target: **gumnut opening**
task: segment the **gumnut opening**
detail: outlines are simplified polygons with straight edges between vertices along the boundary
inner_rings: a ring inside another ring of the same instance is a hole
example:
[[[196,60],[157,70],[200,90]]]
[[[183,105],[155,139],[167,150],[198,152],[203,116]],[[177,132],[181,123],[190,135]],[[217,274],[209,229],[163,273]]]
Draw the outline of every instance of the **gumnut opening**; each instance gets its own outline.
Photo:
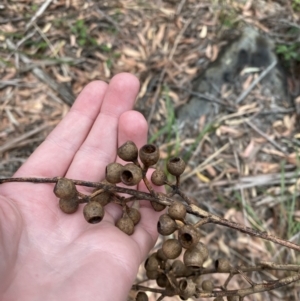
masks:
[[[181,227],[178,232],[178,239],[182,246],[184,248],[188,249],[194,246],[196,246],[200,239],[200,233],[198,230],[198,229],[191,225],[185,225]]]
[[[159,159],[160,154],[158,149],[155,145],[151,144],[145,144],[139,151],[139,156],[141,161],[144,165],[147,168],[155,164],[156,164]]]
[[[103,207],[100,203],[92,201],[91,201],[85,205],[83,211],[84,217],[88,223],[95,224],[101,222],[102,218],[103,220],[104,214],[105,212]]]
[[[195,294],[196,290],[196,286],[192,279],[182,279],[179,283],[180,297],[181,295],[184,299],[192,297]]]
[[[143,177],[141,168],[136,165],[133,163],[129,163],[124,166],[122,171],[121,174],[121,182],[128,186],[132,186],[136,185],[141,181]]]
[[[167,164],[167,169],[169,173],[177,177],[181,175],[184,172],[186,165],[182,158],[176,157],[174,157],[169,160]]]

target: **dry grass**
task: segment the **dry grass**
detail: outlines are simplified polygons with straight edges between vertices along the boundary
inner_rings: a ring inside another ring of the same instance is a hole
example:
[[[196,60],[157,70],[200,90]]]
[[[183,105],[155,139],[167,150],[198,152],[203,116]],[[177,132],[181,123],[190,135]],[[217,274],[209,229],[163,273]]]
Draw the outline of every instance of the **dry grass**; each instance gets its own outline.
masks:
[[[216,60],[223,46],[238,35],[240,28],[245,24],[250,24],[274,39],[277,44],[294,45],[298,33],[299,12],[293,2],[285,1],[281,5],[274,1],[197,1],[193,0],[169,1],[146,1],[116,0],[107,2],[62,0],[52,1],[4,1],[0,6],[0,64],[1,68],[0,93],[0,169],[1,177],[11,176],[66,113],[77,95],[88,82],[98,79],[107,81],[116,73],[126,71],[136,74],[141,79],[141,89],[136,105],[149,121],[149,138],[160,145],[164,158],[177,154],[183,155],[188,161],[188,168],[183,177],[183,189],[208,210],[236,221],[299,243],[299,193],[299,127],[300,111],[288,106],[283,114],[268,116],[260,114],[262,104],[270,100],[261,95],[259,85],[252,89],[233,110],[221,112],[210,124],[202,117],[193,131],[177,126],[173,110],[186,102],[191,92],[191,81],[212,62]],[[230,256],[235,263],[254,263],[257,259],[272,260],[279,262],[299,262],[300,255],[220,227],[205,227],[203,242],[209,244],[212,259],[222,255]],[[246,300],[300,300],[299,287],[251,297]],[[299,86],[299,65],[295,59],[289,61],[288,88],[295,97]],[[238,91],[222,91],[220,101],[234,102],[249,86],[255,78],[243,77]],[[285,58],[297,52],[291,47],[280,55]]]

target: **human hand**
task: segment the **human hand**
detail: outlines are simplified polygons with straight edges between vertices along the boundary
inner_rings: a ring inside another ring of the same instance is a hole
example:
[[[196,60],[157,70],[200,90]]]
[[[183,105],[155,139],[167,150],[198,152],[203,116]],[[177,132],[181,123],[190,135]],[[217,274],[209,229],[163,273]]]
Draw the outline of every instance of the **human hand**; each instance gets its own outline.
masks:
[[[1,301],[80,300],[125,300],[136,275],[140,263],[144,260],[157,238],[156,224],[159,214],[153,210],[148,201],[140,202],[141,219],[132,236],[128,236],[115,227],[115,222],[121,215],[122,209],[114,204],[107,204],[104,219],[97,225],[88,224],[84,219],[81,208],[76,213],[69,215],[65,214],[59,209],[58,200],[53,193],[53,184],[7,183],[0,186],[0,278],[0,297]],[[147,123],[140,113],[131,111],[139,88],[138,80],[130,74],[119,74],[114,77],[109,84],[99,81],[92,82],[85,87],[66,116],[16,173],[14,177],[45,177],[64,176],[68,178],[96,182],[104,178],[106,165],[116,160],[116,148],[128,140],[134,141],[139,148],[147,142]],[[138,188],[147,191],[141,183]],[[87,192],[88,190],[81,187],[80,192]]]

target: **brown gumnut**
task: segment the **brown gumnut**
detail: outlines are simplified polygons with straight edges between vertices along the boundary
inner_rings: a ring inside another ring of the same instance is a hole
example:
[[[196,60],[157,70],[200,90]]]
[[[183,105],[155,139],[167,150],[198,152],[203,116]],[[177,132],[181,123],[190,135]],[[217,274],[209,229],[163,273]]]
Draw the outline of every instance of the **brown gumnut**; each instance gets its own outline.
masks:
[[[71,214],[76,212],[79,206],[78,198],[76,196],[70,199],[59,199],[59,206],[60,208],[64,213]]]
[[[121,181],[121,172],[123,171],[123,167],[121,164],[114,162],[116,163],[111,163],[106,166],[106,179],[109,183],[114,184],[120,183]]]
[[[153,201],[150,202],[152,207],[155,211],[159,212],[165,209],[166,207],[166,206],[157,202]]]
[[[161,215],[157,224],[157,229],[158,233],[165,236],[169,235],[173,233],[177,230],[177,225],[175,221],[167,214],[162,214],[164,215]]]
[[[104,191],[100,193],[91,198],[91,201],[100,203],[103,206],[107,205],[110,201],[112,197],[112,193],[108,191]],[[94,193],[96,191],[95,189]]]
[[[214,285],[212,281],[210,280],[204,280],[202,283],[202,288],[204,291],[208,291],[209,292],[213,291],[214,287]]]
[[[160,186],[164,185],[167,179],[166,175],[165,175],[164,171],[160,170],[161,169],[157,169],[152,173],[151,177],[151,181],[154,185],[159,186]]]
[[[128,186],[132,186],[136,185],[141,181],[143,177],[141,168],[133,163],[129,163],[124,166],[120,176],[121,178],[122,183],[123,183]]]
[[[239,296],[227,296],[227,301],[239,301]]]
[[[160,287],[164,288],[168,286],[169,285],[169,281],[166,275],[162,273],[160,274],[159,275],[156,280],[157,285]]]
[[[156,280],[160,273],[157,271],[146,271],[146,275],[148,279],[152,280]]]
[[[124,216],[117,221],[116,226],[123,232],[128,235],[132,235],[134,231],[134,224],[130,217],[126,214]]]
[[[138,157],[138,149],[136,145],[133,141],[128,141],[118,148],[117,153],[119,157],[123,160],[127,162],[136,161]]]
[[[184,254],[184,262],[186,266],[191,268],[196,269],[202,267],[203,263],[207,260],[208,256],[208,251],[206,247],[202,243],[198,243],[197,245],[193,247],[186,250]]]
[[[186,214],[186,206],[185,208],[184,204],[179,201],[175,201],[169,206],[168,213],[172,219],[173,218],[175,220],[183,220],[185,218]]]
[[[168,239],[163,243],[162,248],[163,252],[168,259],[174,259],[176,258],[181,254],[182,248],[181,244],[175,239]]]
[[[144,266],[146,271],[157,271],[159,267],[159,260],[158,260],[156,255],[158,254],[156,253],[154,253],[150,255],[146,260]]]
[[[148,297],[146,293],[145,292],[141,292],[141,291],[137,293],[136,298],[135,300],[138,301],[148,301]]]
[[[178,239],[182,246],[184,248],[188,249],[194,246],[199,242],[200,238],[200,233],[197,228],[196,228],[192,225],[185,225],[181,227],[178,232]]]
[[[141,215],[139,211],[135,208],[132,207],[127,209],[127,214],[132,221],[133,221],[134,225],[138,224],[139,220],[140,222],[141,216]]]
[[[139,151],[139,156],[141,161],[144,165],[147,168],[155,164],[156,164],[159,159],[160,156],[158,148],[154,145],[152,144],[145,144]]]
[[[76,186],[75,185],[72,181],[72,180],[65,178],[59,178],[54,188],[54,193],[58,198],[65,199],[70,199],[74,198],[77,194]]]
[[[230,272],[231,267],[230,264],[229,260],[225,258],[220,258],[215,261],[215,267],[218,272]]]
[[[178,260],[174,260],[172,264],[172,270],[175,275],[179,277],[180,277],[184,276],[187,270],[186,266],[185,265],[181,260],[177,259]]]
[[[84,219],[85,217],[86,221],[92,224],[100,223],[103,218],[105,213],[103,206],[100,203],[92,201],[91,201],[85,205],[83,211]]]
[[[179,176],[184,172],[186,165],[182,158],[176,157],[174,157],[169,160],[167,164],[167,169],[169,173],[173,175],[178,177]]]
[[[192,297],[195,294],[196,290],[196,286],[192,279],[183,279],[179,281],[180,298],[181,296],[184,300],[185,299]]]
[[[162,262],[166,262],[168,259],[163,252],[162,248],[161,248],[157,250],[156,255],[157,259]]]

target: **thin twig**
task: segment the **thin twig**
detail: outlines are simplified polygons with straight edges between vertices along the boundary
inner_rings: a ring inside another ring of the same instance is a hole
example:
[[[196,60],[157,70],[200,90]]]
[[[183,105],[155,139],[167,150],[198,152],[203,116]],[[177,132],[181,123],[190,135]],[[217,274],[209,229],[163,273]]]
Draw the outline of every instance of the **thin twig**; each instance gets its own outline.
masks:
[[[260,77],[257,77],[241,95],[237,98],[236,103],[237,104],[239,104],[251,91],[255,86],[256,85],[273,69],[276,65],[277,64],[277,60],[275,60],[258,76]]]
[[[230,228],[234,229],[243,233],[279,244],[291,249],[295,250],[300,251],[300,245],[293,243],[261,231],[247,227],[210,213],[204,210],[193,204],[191,200],[189,200],[190,205],[186,205],[187,212],[193,215],[197,216],[201,218],[207,218],[208,223],[212,223],[221,225]],[[79,185],[88,187],[92,187],[101,188],[107,191],[122,193],[135,196],[137,200],[144,200],[153,201],[163,205],[170,206],[174,201],[162,193],[157,193],[155,197],[154,197],[149,193],[139,191],[132,189],[106,184],[98,182],[94,182],[70,179],[75,185]],[[55,183],[62,177],[55,177],[53,178],[8,178],[0,179],[0,184],[11,182],[19,182],[42,183]],[[182,198],[187,198],[182,191],[180,194]]]
[[[51,3],[54,0],[46,0],[40,7],[36,12],[35,14],[27,24],[25,28],[26,30],[27,31],[31,26],[44,12]]]
[[[244,122],[248,125],[255,131],[269,142],[276,148],[286,155],[288,155],[286,151],[276,142],[263,132],[258,128],[250,121],[246,119],[245,118]]]
[[[0,147],[0,153],[4,152],[8,150],[18,146],[19,143],[27,138],[36,134],[43,131],[44,130],[49,127],[49,124],[44,124],[40,126],[28,132],[27,132],[20,136],[13,139],[12,139]]]

